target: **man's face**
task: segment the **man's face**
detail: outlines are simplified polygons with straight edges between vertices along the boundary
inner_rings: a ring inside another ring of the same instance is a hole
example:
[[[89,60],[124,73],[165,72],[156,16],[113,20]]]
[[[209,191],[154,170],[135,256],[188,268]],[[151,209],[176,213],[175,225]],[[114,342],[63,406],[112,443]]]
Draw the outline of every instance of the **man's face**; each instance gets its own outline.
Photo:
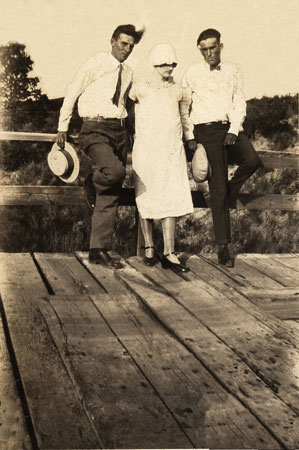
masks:
[[[124,62],[128,57],[131,53],[134,47],[135,43],[135,42],[134,38],[128,35],[121,33],[117,39],[112,39],[111,43],[112,47],[112,55],[120,62]]]
[[[213,37],[205,40],[200,41],[198,47],[202,54],[205,60],[209,65],[213,67],[218,65],[220,62],[220,58],[221,52],[223,45],[217,40],[218,39]]]

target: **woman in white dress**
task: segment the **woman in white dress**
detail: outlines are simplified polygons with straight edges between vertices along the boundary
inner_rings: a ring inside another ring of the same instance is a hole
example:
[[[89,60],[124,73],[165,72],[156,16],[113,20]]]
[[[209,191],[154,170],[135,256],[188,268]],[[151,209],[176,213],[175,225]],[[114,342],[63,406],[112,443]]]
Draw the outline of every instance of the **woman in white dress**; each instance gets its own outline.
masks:
[[[181,264],[174,251],[176,217],[182,216],[193,212],[193,206],[188,178],[186,157],[182,140],[183,130],[186,140],[193,139],[192,125],[189,118],[190,94],[174,81],[171,75],[177,63],[176,57],[173,49],[169,44],[158,44],[150,51],[150,61],[155,70],[150,77],[133,83],[129,96],[135,103],[135,138],[132,156],[132,165],[135,177],[135,188],[136,200],[145,242],[145,256],[144,260],[147,265],[152,265],[157,262],[152,233],[153,229],[153,219],[162,219],[162,224],[164,247],[163,255],[161,259],[162,267],[171,268],[177,272],[187,272],[187,268]]]

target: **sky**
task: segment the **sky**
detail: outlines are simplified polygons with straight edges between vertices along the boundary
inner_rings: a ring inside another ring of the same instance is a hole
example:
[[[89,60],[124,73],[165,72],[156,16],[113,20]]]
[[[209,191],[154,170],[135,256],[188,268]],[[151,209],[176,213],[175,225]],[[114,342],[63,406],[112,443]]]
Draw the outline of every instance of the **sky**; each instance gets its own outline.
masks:
[[[0,45],[5,45],[9,42],[18,42],[26,45],[26,49],[34,63],[34,75],[39,77],[42,92],[51,98],[64,97],[68,83],[72,80],[79,67],[91,56],[99,51],[110,51],[110,41],[113,30],[120,24],[132,23],[138,28],[145,26],[146,30],[144,36],[127,61],[134,71],[136,77],[143,76],[151,71],[148,61],[148,51],[158,42],[170,42],[176,50],[179,63],[173,75],[179,81],[189,65],[203,58],[196,46],[197,36],[204,28],[217,28],[221,33],[224,46],[222,58],[242,66],[246,98],[291,94],[298,92],[299,69],[299,20],[299,0],[0,0]]]

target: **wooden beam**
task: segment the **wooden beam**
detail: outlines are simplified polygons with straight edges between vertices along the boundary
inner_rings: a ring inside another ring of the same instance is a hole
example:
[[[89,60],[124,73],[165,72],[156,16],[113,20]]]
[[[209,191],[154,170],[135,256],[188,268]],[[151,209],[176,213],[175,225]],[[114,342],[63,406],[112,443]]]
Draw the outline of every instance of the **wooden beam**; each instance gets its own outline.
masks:
[[[50,142],[54,142],[54,139],[56,135],[56,133],[44,133],[22,132],[17,132],[1,131],[0,134],[0,141],[2,140],[15,141],[15,140],[22,141],[35,141]]]
[[[294,169],[299,170],[299,154],[292,152],[269,151],[257,150],[258,153],[262,161],[266,168],[289,169]],[[56,135],[56,133],[43,133],[27,132],[5,131],[0,131],[0,140],[19,141],[30,141],[49,142],[53,142]],[[78,135],[70,135],[70,141],[75,144],[79,143],[78,142]],[[128,155],[128,164],[131,164],[131,155]]]
[[[54,203],[58,205],[82,205],[86,204],[83,187],[79,186],[33,186],[29,185],[21,186],[14,186],[2,185],[0,188],[0,206],[21,205],[46,205],[50,203]],[[299,211],[299,195],[289,195],[269,194],[265,195],[249,194],[242,194],[237,202],[237,209],[259,210],[270,209],[274,210]],[[135,194],[133,188],[123,188],[120,198],[120,205],[127,206],[135,206]],[[193,204],[195,208],[207,207],[206,202],[201,192],[196,191],[192,191]]]

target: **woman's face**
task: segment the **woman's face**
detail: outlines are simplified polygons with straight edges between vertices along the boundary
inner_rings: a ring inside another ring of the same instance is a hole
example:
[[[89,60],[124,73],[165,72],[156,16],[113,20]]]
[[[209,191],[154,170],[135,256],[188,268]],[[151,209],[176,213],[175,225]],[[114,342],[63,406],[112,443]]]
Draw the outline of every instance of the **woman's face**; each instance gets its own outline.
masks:
[[[164,79],[168,79],[171,75],[173,71],[176,66],[176,63],[172,63],[174,64],[165,64],[157,66],[154,67],[156,72]]]

